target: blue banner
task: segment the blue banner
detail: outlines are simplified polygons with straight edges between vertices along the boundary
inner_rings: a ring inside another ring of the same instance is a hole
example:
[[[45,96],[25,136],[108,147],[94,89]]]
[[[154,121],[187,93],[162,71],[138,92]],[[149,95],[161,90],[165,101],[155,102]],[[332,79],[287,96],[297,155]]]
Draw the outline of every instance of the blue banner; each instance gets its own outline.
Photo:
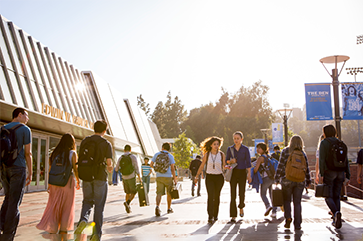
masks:
[[[363,83],[341,83],[342,97],[343,120],[359,120],[363,119]]]
[[[332,115],[331,98],[330,83],[319,83],[317,84],[305,84],[306,109],[306,116],[308,121],[319,120],[331,120],[333,119]]]
[[[282,144],[283,142],[283,124],[281,123],[272,123],[272,142],[278,144]]]

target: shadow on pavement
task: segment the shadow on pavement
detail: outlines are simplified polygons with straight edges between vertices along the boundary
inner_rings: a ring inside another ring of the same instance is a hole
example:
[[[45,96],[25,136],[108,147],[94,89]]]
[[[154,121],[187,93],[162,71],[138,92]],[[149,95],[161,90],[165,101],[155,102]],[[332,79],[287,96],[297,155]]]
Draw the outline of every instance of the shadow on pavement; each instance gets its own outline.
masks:
[[[187,198],[180,199],[174,200],[173,199],[172,204],[179,204],[187,202],[197,198],[198,197],[189,197]]]
[[[127,233],[136,228],[139,228],[140,226],[144,226],[155,223],[164,221],[168,219],[167,217],[154,217],[150,218],[142,219],[130,222],[124,225],[116,226],[109,228],[106,231],[105,229],[105,233],[110,234],[123,234]]]

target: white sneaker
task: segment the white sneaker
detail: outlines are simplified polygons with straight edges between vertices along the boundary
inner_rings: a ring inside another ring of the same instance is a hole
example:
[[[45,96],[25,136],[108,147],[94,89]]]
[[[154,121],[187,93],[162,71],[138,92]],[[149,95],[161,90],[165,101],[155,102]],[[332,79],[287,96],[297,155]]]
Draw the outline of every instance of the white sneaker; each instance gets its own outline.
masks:
[[[264,215],[264,216],[268,216],[270,212],[273,208],[272,207],[268,207],[265,212]]]
[[[275,219],[276,217],[276,213],[274,211],[271,215],[271,218]]]

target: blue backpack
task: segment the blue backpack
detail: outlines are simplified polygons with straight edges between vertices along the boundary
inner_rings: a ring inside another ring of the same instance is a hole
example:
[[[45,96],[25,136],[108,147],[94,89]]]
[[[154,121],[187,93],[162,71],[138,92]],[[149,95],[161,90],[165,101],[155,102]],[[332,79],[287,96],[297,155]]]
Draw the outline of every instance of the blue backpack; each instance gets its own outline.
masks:
[[[71,175],[72,170],[72,166],[68,157],[64,158],[64,151],[63,153],[56,156],[53,161],[51,167],[49,174],[49,179],[48,183],[52,185],[64,187],[67,183]]]
[[[278,161],[275,159],[269,156],[264,156],[265,159],[263,167],[264,170],[267,174],[270,179],[274,179],[275,173],[278,166]]]

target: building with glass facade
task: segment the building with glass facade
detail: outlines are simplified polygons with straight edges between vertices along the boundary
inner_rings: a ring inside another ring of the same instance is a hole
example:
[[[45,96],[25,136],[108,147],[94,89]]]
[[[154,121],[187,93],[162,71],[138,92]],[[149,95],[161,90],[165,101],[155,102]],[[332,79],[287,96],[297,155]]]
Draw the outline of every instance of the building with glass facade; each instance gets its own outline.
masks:
[[[132,146],[132,151],[140,161],[145,157],[151,157],[161,149],[161,139],[155,124],[148,120],[145,114],[134,102],[122,98],[121,94],[114,88],[90,71],[81,71],[60,57],[46,46],[0,15],[0,125],[6,124],[12,120],[12,111],[17,107],[22,107],[28,110],[30,119],[28,125],[32,131],[33,179],[31,185],[27,186],[27,191],[46,190],[49,166],[48,161],[51,152],[58,143],[62,135],[67,132],[73,134],[79,147],[81,140],[85,137],[93,134],[93,124],[96,120],[103,119],[110,125],[105,137],[112,143],[114,152],[114,163],[122,155],[124,146],[128,144]]]

